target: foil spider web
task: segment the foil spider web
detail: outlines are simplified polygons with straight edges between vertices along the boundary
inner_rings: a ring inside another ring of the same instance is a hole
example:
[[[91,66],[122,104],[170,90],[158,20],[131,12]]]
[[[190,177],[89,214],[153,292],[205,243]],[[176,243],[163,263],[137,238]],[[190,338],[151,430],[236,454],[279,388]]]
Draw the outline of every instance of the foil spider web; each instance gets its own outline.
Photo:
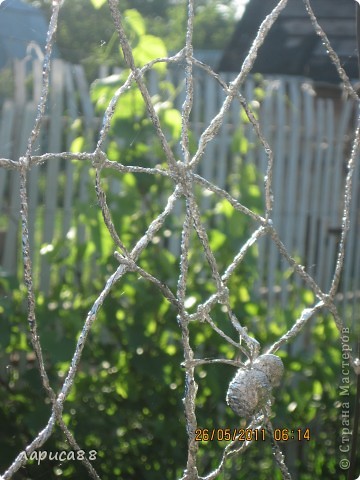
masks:
[[[32,344],[38,361],[38,366],[44,388],[52,404],[52,413],[46,425],[25,449],[27,455],[40,448],[52,434],[55,424],[58,423],[71,447],[75,450],[81,449],[62,417],[64,405],[73,385],[84,347],[93,324],[104,301],[126,273],[134,272],[155,285],[176,310],[182,335],[186,387],[183,401],[188,439],[188,452],[182,480],[209,480],[217,478],[223,469],[227,459],[243,453],[253,443],[231,441],[224,449],[217,468],[204,476],[199,476],[197,463],[199,444],[195,439],[197,424],[196,406],[197,386],[195,372],[196,366],[213,363],[224,363],[246,369],[244,361],[196,358],[190,340],[189,326],[193,322],[206,322],[251,364],[260,356],[261,345],[249,335],[230,306],[228,282],[251,248],[263,236],[270,238],[283,257],[316,296],[317,304],[305,309],[290,329],[264,352],[273,355],[285,343],[295,338],[318,311],[326,309],[331,313],[340,334],[345,326],[334,302],[344,262],[346,237],[349,229],[350,209],[354,168],[359,156],[360,116],[358,116],[351,154],[348,160],[344,199],[343,221],[335,269],[329,291],[323,292],[310,274],[290,255],[271,221],[273,205],[272,182],[274,159],[273,150],[262,133],[260,124],[240,90],[251,70],[260,48],[278,17],[287,4],[287,0],[281,0],[263,21],[239,73],[229,85],[208,66],[194,58],[192,42],[194,15],[194,1],[189,0],[185,47],[173,56],[154,60],[140,68],[135,66],[131,48],[123,27],[122,17],[117,0],[107,0],[125,60],[130,70],[129,76],[112,98],[106,110],[95,150],[91,153],[49,153],[37,156],[32,153],[42,127],[49,89],[50,60],[62,1],[54,0],[47,38],[43,68],[42,93],[34,126],[29,138],[25,155],[18,160],[0,159],[0,167],[19,171],[20,185],[23,267],[28,303],[28,321]],[[45,365],[37,325],[35,296],[30,256],[27,181],[30,169],[54,158],[85,161],[95,168],[95,190],[104,221],[116,248],[115,257],[120,264],[107,281],[86,317],[71,363],[60,392],[56,393],[51,387]],[[233,101],[237,102],[245,112],[267,156],[267,167],[264,179],[265,209],[263,216],[254,212],[226,191],[196,173],[196,168],[202,160],[206,147],[216,136]],[[101,173],[104,168],[123,173],[144,173],[154,177],[161,175],[173,181],[173,192],[168,198],[164,209],[148,226],[147,230],[130,251],[121,240],[121,232],[116,231],[101,183]],[[109,160],[102,149],[119,99],[134,83],[139,89],[167,160],[167,169],[124,165]],[[201,215],[201,210],[194,193],[194,186],[209,190],[220,199],[226,199],[234,209],[253,220],[257,227],[221,275]],[[185,64],[185,100],[182,107],[181,160],[177,159],[163,131],[143,76],[158,63]],[[174,206],[179,199],[185,206],[185,217],[182,228],[181,247],[179,262],[180,272],[175,292],[137,264],[139,257],[162,227],[168,217],[174,214]],[[202,133],[194,155],[190,154],[189,140],[190,120],[194,96],[193,67],[202,68],[220,84],[225,94],[225,99],[220,109]],[[197,233],[217,291],[199,305],[195,313],[189,314],[185,306],[189,265],[189,253],[192,231]],[[358,97],[311,8],[309,0],[304,0],[304,4],[316,32],[321,38],[349,96],[358,104]],[[230,322],[242,341],[236,342],[225,334],[212,320],[212,310],[218,303],[222,305]],[[270,402],[252,416],[249,428],[273,431]],[[278,442],[273,442],[274,458],[284,479],[292,478]],[[0,478],[9,480],[27,461],[21,451]],[[83,458],[83,462],[91,478],[100,479],[89,458]],[[359,359],[351,357],[351,364],[356,373],[360,374]]]

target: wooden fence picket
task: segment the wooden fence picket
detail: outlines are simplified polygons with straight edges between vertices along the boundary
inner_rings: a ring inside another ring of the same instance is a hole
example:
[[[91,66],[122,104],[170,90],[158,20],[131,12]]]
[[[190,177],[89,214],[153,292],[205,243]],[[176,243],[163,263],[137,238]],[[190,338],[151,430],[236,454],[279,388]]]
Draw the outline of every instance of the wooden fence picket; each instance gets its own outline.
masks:
[[[49,102],[49,124],[46,130],[48,137],[47,151],[57,153],[61,151],[63,130],[62,119],[64,112],[63,96],[64,88],[64,79],[63,62],[57,59],[53,61],[51,73],[51,86]],[[42,240],[42,244],[51,244],[55,237],[56,221],[58,206],[58,198],[60,166],[60,159],[53,159],[46,164],[46,178],[44,208],[44,218]],[[48,294],[51,283],[51,265],[47,260],[46,256],[42,256],[41,263],[41,274],[40,289]]]
[[[2,226],[1,231],[0,243],[2,254],[0,257],[2,267],[7,271],[14,274],[16,269],[15,259],[5,255],[9,255],[9,250],[11,247],[11,242],[14,243],[15,239],[10,237],[12,218],[11,214],[15,214],[15,218],[17,218],[17,212],[10,211],[10,203],[8,198],[11,190],[7,186],[12,183],[16,173],[1,169],[0,168],[0,204],[5,215],[5,225]],[[12,138],[15,115],[15,109],[14,102],[10,100],[6,100],[4,103],[1,114],[0,131],[0,155],[6,158],[10,157],[12,150]]]

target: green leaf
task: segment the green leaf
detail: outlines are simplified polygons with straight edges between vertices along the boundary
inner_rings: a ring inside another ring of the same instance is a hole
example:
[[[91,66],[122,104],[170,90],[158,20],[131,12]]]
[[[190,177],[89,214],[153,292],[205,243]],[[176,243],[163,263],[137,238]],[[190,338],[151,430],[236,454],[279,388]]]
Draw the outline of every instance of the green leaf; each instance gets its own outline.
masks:
[[[224,244],[227,238],[225,234],[218,230],[211,230],[209,236],[210,246],[213,251],[216,251],[220,249]]]
[[[116,388],[116,393],[121,396],[121,397],[125,399],[128,398],[127,385],[125,385],[125,382],[120,383],[116,383],[115,390]]]
[[[134,9],[129,9],[125,11],[124,18],[124,23],[133,31],[140,37],[144,35],[145,35],[146,30],[145,29],[145,23],[144,19],[138,11]]]
[[[108,146],[107,155],[110,161],[119,161],[120,153],[118,144],[114,141],[110,141]]]
[[[125,94],[121,96],[117,106],[115,114],[114,119],[120,118],[121,119],[127,119],[132,120],[135,116],[138,120],[145,115],[145,106],[144,101],[140,92],[138,89],[131,89]]]
[[[250,298],[249,292],[248,290],[245,286],[241,286],[239,289],[239,297],[241,301],[242,302],[244,303],[249,302]]]
[[[167,51],[164,42],[159,38],[152,35],[143,35],[140,39],[137,45],[133,50],[133,54],[135,62],[138,67],[142,67],[142,66],[150,61],[160,57],[166,57]],[[158,63],[160,64],[155,64],[153,68],[161,73],[167,69],[165,63]]]
[[[157,324],[155,320],[150,320],[147,324],[145,330],[145,334],[146,336],[150,336],[156,332],[157,328]]]
[[[245,311],[251,316],[254,316],[258,314],[259,312],[259,305],[255,303],[252,303],[248,302],[244,307]]]
[[[314,395],[321,397],[323,393],[323,387],[320,381],[316,380],[314,380],[313,385],[313,391]]]
[[[130,173],[125,173],[123,177],[123,184],[131,188],[134,188],[136,185],[136,178],[134,174]]]
[[[313,292],[310,290],[304,290],[303,293],[302,298],[303,296],[303,301],[308,305],[310,305],[314,303],[315,298]]]
[[[261,198],[261,192],[258,186],[256,185],[249,185],[249,196],[253,197],[254,198]]]
[[[92,83],[90,91],[91,100],[95,103],[98,110],[105,110],[117,89],[119,88],[122,83],[124,79],[124,74],[115,74],[104,78],[98,79]]]
[[[94,8],[96,9],[100,9],[106,2],[106,0],[91,0],[91,2]]]
[[[84,145],[85,142],[84,137],[81,136],[74,139],[70,147],[70,151],[75,153],[83,151]]]
[[[181,132],[181,115],[179,111],[175,109],[169,108],[167,108],[163,113],[162,117],[165,125],[170,131],[171,139],[175,140],[179,139]]]
[[[219,201],[216,206],[216,213],[220,213],[224,214],[227,218],[231,218],[234,212],[234,208],[232,206],[226,199]]]

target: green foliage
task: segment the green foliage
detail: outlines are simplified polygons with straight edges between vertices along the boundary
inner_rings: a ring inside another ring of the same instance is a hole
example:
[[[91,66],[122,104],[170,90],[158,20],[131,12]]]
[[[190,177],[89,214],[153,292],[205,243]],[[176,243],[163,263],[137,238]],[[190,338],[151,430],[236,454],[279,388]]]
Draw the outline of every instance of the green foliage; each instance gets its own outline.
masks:
[[[219,2],[212,0],[204,2],[202,1],[195,3],[195,11],[193,41],[193,46],[197,49],[222,50],[230,40],[235,24],[234,7],[231,2]],[[147,23],[150,31],[156,33],[166,40],[166,44],[170,50],[177,50],[183,47],[185,43],[185,36],[187,21],[187,9],[186,2],[182,1],[178,2],[170,3],[157,15],[152,15],[152,17],[147,17]]]
[[[57,35],[57,43],[61,56],[65,60],[75,64],[82,64],[86,69],[88,77],[92,79],[97,77],[100,65],[119,66],[121,61],[118,51],[118,40],[106,0],[73,0],[64,2],[60,12],[59,23]],[[125,10],[136,9],[142,16],[143,22],[150,36],[161,37],[169,50],[178,50],[184,46],[187,9],[187,0],[181,0],[176,2],[160,0],[119,0],[119,8],[124,17]],[[220,3],[215,0],[207,1],[195,1],[194,40],[194,47],[200,49],[223,49],[229,40],[235,25],[235,19],[233,2],[225,0]],[[40,5],[50,18],[51,2],[47,0],[26,0],[36,6]],[[141,39],[142,43],[146,46],[146,39]],[[137,35],[143,35],[138,30]],[[125,27],[128,20],[125,19]]]
[[[163,478],[180,477],[186,458],[185,421],[181,402],[184,392],[184,376],[180,365],[183,359],[181,335],[174,310],[153,285],[129,273],[114,289],[103,305],[86,346],[75,384],[66,404],[65,419],[80,444],[87,450],[94,449],[99,452],[98,466],[103,478],[159,478],[159,469]],[[75,222],[67,236],[42,251],[58,274],[59,280],[46,300],[38,294],[37,319],[51,385],[58,391],[66,373],[85,317],[110,274],[117,267],[113,255],[114,245],[104,224],[92,190],[87,204],[76,204]],[[44,401],[44,396],[30,346],[25,323],[26,309],[23,289],[4,282],[4,293],[12,292],[7,302],[2,322],[2,341],[6,348],[0,356],[2,365],[13,364],[12,357],[23,357],[22,363],[12,366],[13,378],[2,398],[2,425],[5,434],[1,470],[9,464],[15,452],[44,426],[50,411],[49,403]],[[173,185],[168,179],[128,173],[121,176],[120,193],[110,187],[119,175],[103,170],[102,182],[115,226],[127,248],[131,249],[150,223],[162,210]],[[114,116],[108,144],[108,155],[111,160],[145,166],[164,163],[164,157],[152,126],[147,118],[145,105],[137,90],[131,88],[121,97]],[[227,202],[211,200],[212,207],[203,215],[203,221],[209,228],[210,241],[222,271],[229,263],[248,233],[248,222],[244,217],[229,209]],[[168,248],[169,235],[178,235],[183,216],[167,220],[165,227],[141,256],[139,265],[175,290],[179,271],[177,260]],[[224,394],[231,371],[222,367],[208,376],[205,368],[198,372],[201,383],[207,377],[198,396],[199,418],[204,427],[211,420],[220,425],[227,421],[224,412]],[[165,132],[172,145],[179,140],[181,128],[180,114],[173,106],[174,88],[160,78],[159,91],[152,99]],[[209,269],[194,236],[195,247],[191,251],[191,266],[187,304],[205,299],[214,289]],[[192,327],[197,355],[233,357],[233,351],[208,325]],[[99,114],[103,113],[109,100],[129,72],[125,71],[120,75],[97,81],[92,88],[92,98]],[[50,471],[61,471],[64,478],[88,478],[80,463],[68,462],[63,464],[41,466]],[[46,445],[48,450],[64,449],[64,441],[58,430]],[[240,188],[250,183],[256,185],[255,172],[249,167],[239,179]],[[133,28],[133,42],[142,24],[137,15],[130,13],[129,28]],[[220,309],[215,319],[224,330],[233,335]],[[82,149],[86,140],[80,136],[74,141],[73,150]],[[27,475],[36,478],[37,464],[28,464]],[[203,459],[204,468],[215,462],[216,458],[213,453]],[[153,52],[139,48],[143,61],[149,61]],[[83,167],[75,164],[75,184],[81,178]],[[81,224],[85,230],[85,242],[79,242],[77,234]],[[245,267],[249,280],[254,278],[255,268]],[[239,272],[239,290],[248,288],[241,281]],[[15,410],[19,423],[14,424],[12,420]],[[202,194],[200,190],[195,192],[201,201]],[[255,259],[255,250],[249,258]]]
[[[86,0],[78,0],[71,2],[65,2],[60,11],[57,38],[57,45],[59,49],[61,57],[65,60],[75,64],[83,64],[86,69],[88,76],[93,79],[98,73],[99,65],[108,63],[108,59],[112,57],[112,64],[117,64],[119,60],[117,36],[114,32],[113,22],[107,5],[104,5],[100,12],[94,9],[92,3]]]

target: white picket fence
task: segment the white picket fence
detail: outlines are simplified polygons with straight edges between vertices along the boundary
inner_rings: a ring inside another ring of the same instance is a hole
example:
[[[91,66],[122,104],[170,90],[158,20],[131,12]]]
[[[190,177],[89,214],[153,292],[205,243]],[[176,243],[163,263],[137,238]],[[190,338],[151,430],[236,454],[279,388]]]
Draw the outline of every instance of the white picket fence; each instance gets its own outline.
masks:
[[[273,149],[275,158],[273,184],[274,202],[273,221],[280,236],[289,252],[298,257],[323,289],[327,290],[334,269],[342,217],[342,207],[346,160],[348,156],[355,110],[353,102],[342,98],[319,98],[305,78],[266,78],[264,85],[264,98],[259,101],[254,92],[255,80],[249,77],[243,89],[245,96],[256,108],[259,102],[259,116],[263,132]],[[31,170],[29,182],[29,208],[36,286],[46,293],[57,276],[55,269],[39,252],[41,245],[50,244],[54,238],[64,237],[73,223],[73,203],[86,201],[88,193],[88,169],[84,168],[81,175],[76,177],[73,163],[53,160]],[[50,97],[44,133],[38,145],[38,153],[67,151],[77,134],[71,127],[77,119],[81,119],[81,130],[86,139],[86,150],[91,151],[94,147],[94,133],[99,124],[89,97],[89,90],[83,69],[54,59],[52,69]],[[3,104],[0,126],[0,157],[16,159],[25,152],[27,139],[32,127],[40,91],[41,64],[37,62],[32,63],[33,87],[30,97],[26,89],[26,63],[18,60],[15,64],[16,96]],[[232,156],[231,147],[233,135],[241,127],[250,147],[244,156],[244,161],[254,163],[260,172],[264,172],[267,158],[257,139],[251,126],[240,116],[238,105],[235,101],[217,137],[207,148],[205,158],[200,167],[200,173],[206,178],[214,181],[221,187],[225,186]],[[2,271],[17,275],[20,256],[18,174],[0,169],[0,264]],[[360,172],[358,167],[354,179],[356,186],[352,200],[351,213],[352,226],[347,243],[345,267],[341,283],[339,298],[343,298],[347,315],[356,315],[355,305],[360,289],[360,245],[358,205],[359,200]],[[259,244],[259,293],[266,294],[270,306],[279,300],[285,307],[289,293],[281,279],[288,267],[270,240],[264,237]],[[195,76],[196,88],[192,118],[193,133],[197,139],[221,106],[225,95],[214,79],[199,71]],[[157,80],[155,75],[148,78],[151,94],[156,92]],[[79,223],[77,227],[77,239],[85,238],[85,227]],[[176,70],[170,72],[172,82],[178,83]],[[183,99],[181,93],[176,100],[177,108],[181,108]],[[234,75],[224,73],[223,78],[229,82]],[[172,251],[177,254],[177,243],[172,243]],[[63,192],[60,199],[60,184]]]

